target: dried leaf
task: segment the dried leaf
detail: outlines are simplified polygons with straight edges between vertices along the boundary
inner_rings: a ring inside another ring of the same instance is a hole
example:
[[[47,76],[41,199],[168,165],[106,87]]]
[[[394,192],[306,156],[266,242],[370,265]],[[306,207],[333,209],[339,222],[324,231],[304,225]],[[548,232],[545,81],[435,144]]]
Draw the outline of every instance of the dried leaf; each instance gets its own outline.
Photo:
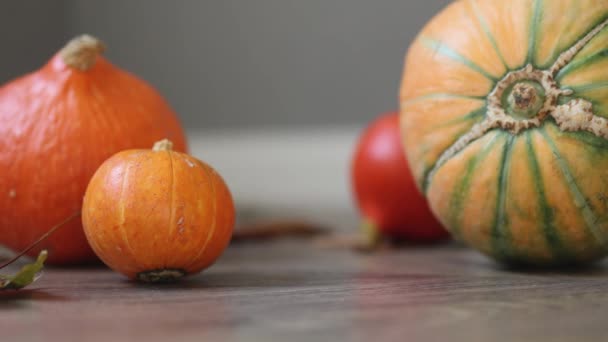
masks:
[[[293,237],[308,238],[326,234],[328,232],[325,228],[305,221],[293,220],[278,220],[280,221],[254,223],[242,225],[233,232],[231,242],[236,243],[240,242],[259,241],[271,240],[286,237]]]
[[[0,290],[13,289],[20,289],[24,287],[29,285],[35,281],[41,276],[41,272],[44,266],[44,263],[48,255],[47,251],[43,250],[39,254],[35,263],[24,265],[18,273],[12,276],[8,276],[0,275]]]

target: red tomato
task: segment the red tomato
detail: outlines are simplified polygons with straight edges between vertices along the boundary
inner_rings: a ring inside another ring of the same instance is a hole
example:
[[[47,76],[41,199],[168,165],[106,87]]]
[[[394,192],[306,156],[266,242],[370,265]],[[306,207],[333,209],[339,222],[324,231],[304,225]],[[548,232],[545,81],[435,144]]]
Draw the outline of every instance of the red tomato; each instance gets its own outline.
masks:
[[[354,196],[360,211],[366,223],[370,224],[384,236],[416,242],[432,242],[448,238],[449,234],[432,214],[426,200],[417,188],[404,154],[399,125],[399,117],[397,113],[390,113],[382,116],[370,124],[361,136],[352,161],[351,170],[351,177]]]

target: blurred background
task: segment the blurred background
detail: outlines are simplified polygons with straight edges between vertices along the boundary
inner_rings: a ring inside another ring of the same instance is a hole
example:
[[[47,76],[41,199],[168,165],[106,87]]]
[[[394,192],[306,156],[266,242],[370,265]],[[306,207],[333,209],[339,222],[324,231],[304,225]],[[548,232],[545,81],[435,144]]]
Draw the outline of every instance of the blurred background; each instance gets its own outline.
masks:
[[[0,79],[2,83],[39,67],[68,40],[77,34],[89,33],[103,40],[109,46],[106,55],[115,64],[140,76],[158,89],[177,111],[189,135],[193,154],[213,165],[226,179],[241,210],[248,212],[268,212],[290,215],[322,210],[355,216],[349,192],[349,161],[357,136],[366,124],[381,113],[397,108],[397,97],[404,55],[410,42],[428,19],[451,1],[447,0],[184,0],[174,1],[152,0],[53,0],[4,1],[0,10]]]

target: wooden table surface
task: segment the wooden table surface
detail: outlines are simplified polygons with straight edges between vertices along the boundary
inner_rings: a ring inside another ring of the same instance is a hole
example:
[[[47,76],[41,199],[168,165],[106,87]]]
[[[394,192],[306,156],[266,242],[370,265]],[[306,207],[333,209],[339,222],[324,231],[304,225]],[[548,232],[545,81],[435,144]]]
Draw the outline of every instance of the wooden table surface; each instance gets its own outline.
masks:
[[[452,244],[431,248],[406,248],[364,255],[341,248],[320,247],[308,241],[283,241],[232,246],[216,265],[204,273],[179,284],[150,286],[133,283],[102,267],[85,269],[47,269],[43,277],[28,290],[0,293],[0,341],[147,341],[438,341],[607,341],[608,335],[608,264],[578,271],[540,272],[502,269],[474,252]]]

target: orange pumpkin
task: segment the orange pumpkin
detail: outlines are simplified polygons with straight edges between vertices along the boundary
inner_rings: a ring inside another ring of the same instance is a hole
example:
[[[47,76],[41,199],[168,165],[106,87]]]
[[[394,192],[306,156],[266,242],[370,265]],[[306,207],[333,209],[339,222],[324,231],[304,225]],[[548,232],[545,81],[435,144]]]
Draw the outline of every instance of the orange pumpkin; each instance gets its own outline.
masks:
[[[235,209],[229,190],[220,176],[211,167],[187,154],[171,151],[171,144],[165,140],[156,144],[153,150],[131,150],[120,152],[104,162],[92,178],[85,195],[82,213],[82,221],[87,238],[97,255],[112,269],[134,279],[149,282],[173,280],[182,276],[196,273],[210,266],[220,255],[230,241],[235,220]]]
[[[102,162],[116,152],[130,148],[143,148],[166,136],[175,141],[177,150],[186,150],[185,137],[174,112],[157,92],[142,80],[114,66],[99,54],[103,51],[103,43],[89,36],[81,36],[71,41],[41,69],[17,79],[0,88],[0,243],[16,251],[23,249],[57,223],[80,209],[84,192],[90,178]],[[80,263],[96,259],[88,245],[80,223],[73,220],[29,254],[34,256],[41,249],[49,249],[49,262],[55,264]]]
[[[420,188],[424,191],[434,212],[454,236],[500,261],[544,265],[556,265],[594,261],[608,254],[608,32],[608,2],[604,0],[462,0],[453,2],[424,28],[411,47],[407,55],[400,96],[402,133],[407,156]]]

